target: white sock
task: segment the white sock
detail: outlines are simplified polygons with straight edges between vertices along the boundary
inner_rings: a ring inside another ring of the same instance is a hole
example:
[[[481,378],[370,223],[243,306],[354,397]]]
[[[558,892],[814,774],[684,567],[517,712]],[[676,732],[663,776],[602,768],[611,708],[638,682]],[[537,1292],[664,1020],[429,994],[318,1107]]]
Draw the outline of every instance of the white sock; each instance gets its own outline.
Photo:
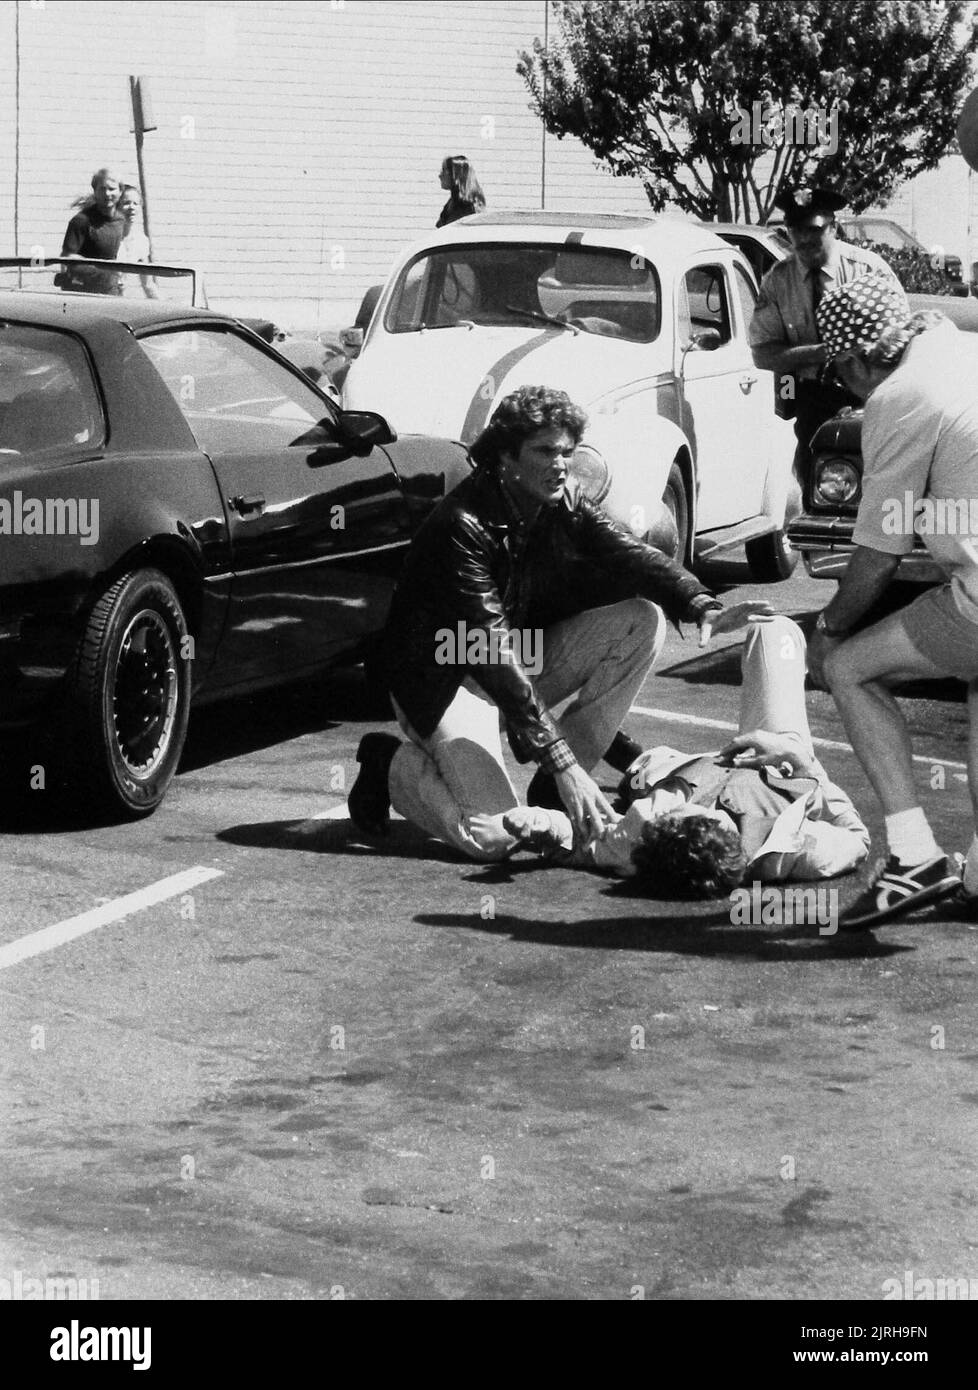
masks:
[[[973,839],[967,855],[963,879],[965,891],[970,894],[978,895],[978,833]]]
[[[904,867],[916,867],[939,856],[942,852],[933,835],[922,808],[918,806],[906,811],[885,817],[886,838],[890,851]]]

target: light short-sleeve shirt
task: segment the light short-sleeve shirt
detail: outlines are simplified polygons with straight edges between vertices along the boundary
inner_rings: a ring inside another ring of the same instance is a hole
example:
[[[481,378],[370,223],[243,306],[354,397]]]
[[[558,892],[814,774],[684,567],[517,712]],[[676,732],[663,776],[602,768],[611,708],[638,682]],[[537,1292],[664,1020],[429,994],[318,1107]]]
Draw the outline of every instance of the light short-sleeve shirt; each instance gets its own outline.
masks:
[[[749,344],[754,348],[774,343],[791,347],[816,344],[820,341],[814,315],[814,276],[820,277],[823,293],[839,285],[848,283],[867,273],[879,274],[899,288],[899,282],[888,264],[877,254],[867,249],[836,241],[825,265],[812,272],[803,267],[794,253],[774,266],[762,280],[759,297],[749,327]],[[800,379],[815,379],[821,370],[819,364],[807,364],[796,369],[794,375]]]
[[[962,615],[978,625],[978,337],[962,332],[947,320],[912,339],[898,367],[871,393],[866,403],[862,434],[864,469],[863,492],[853,534],[855,544],[897,556],[909,553],[918,534],[936,563],[948,574],[953,598]]]

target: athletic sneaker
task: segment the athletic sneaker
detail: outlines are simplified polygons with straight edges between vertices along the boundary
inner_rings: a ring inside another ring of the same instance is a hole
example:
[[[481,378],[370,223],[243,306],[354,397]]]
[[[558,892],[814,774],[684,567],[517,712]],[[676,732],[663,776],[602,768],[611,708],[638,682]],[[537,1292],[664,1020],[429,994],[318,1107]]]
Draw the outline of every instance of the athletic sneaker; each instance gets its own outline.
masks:
[[[841,918],[839,925],[841,930],[862,930],[913,912],[921,907],[952,895],[961,885],[960,870],[943,853],[916,867],[905,867],[893,856],[877,865],[872,881]]]
[[[937,911],[942,918],[969,924],[978,924],[978,895],[967,891],[963,882],[965,863],[965,857],[958,853],[954,856],[960,877],[959,881],[953,891],[937,905]]]

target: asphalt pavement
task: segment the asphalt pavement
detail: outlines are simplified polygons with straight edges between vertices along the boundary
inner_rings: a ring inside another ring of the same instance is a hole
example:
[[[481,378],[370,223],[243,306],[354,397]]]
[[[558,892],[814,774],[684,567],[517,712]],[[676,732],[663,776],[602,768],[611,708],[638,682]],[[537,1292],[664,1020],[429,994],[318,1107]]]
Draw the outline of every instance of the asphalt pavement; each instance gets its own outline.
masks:
[[[975,1161],[978,1080],[974,1006],[978,927],[925,914],[864,935],[822,934],[815,922],[732,922],[729,901],[684,904],[647,900],[608,880],[519,858],[501,867],[464,863],[399,820],[384,844],[358,842],[344,814],[360,735],[389,725],[372,713],[358,672],[196,713],[182,770],[161,810],[137,824],[92,824],[79,802],[64,808],[25,781],[24,749],[10,755],[0,826],[0,1105],[0,1278],[96,1282],[100,1299],[882,1299],[888,1279],[978,1279]],[[640,742],[708,750],[733,732],[739,691],[738,638],[721,638],[705,651],[671,633],[660,670],[645,685],[628,726]],[[946,849],[965,849],[971,834],[960,689],[924,687],[908,699],[924,805]],[[881,818],[828,695],[811,692],[810,717],[822,761],[864,812],[879,850]],[[732,599],[766,597],[793,616],[814,615],[835,588],[797,575],[785,585],[749,587],[740,561],[710,571]],[[842,911],[862,882],[857,874],[830,884]]]

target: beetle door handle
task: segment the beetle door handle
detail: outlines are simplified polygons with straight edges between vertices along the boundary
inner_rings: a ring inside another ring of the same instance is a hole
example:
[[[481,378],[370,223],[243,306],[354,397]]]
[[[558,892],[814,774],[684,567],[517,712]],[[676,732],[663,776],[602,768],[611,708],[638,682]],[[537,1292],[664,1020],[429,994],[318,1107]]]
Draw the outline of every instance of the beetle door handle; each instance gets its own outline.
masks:
[[[751,390],[754,384],[758,381],[758,376],[751,374],[746,374],[739,379],[740,388],[744,394],[748,394]]]
[[[230,506],[243,517],[254,516],[260,516],[264,511],[266,504],[266,499],[261,495],[246,496],[238,495],[228,499]]]

